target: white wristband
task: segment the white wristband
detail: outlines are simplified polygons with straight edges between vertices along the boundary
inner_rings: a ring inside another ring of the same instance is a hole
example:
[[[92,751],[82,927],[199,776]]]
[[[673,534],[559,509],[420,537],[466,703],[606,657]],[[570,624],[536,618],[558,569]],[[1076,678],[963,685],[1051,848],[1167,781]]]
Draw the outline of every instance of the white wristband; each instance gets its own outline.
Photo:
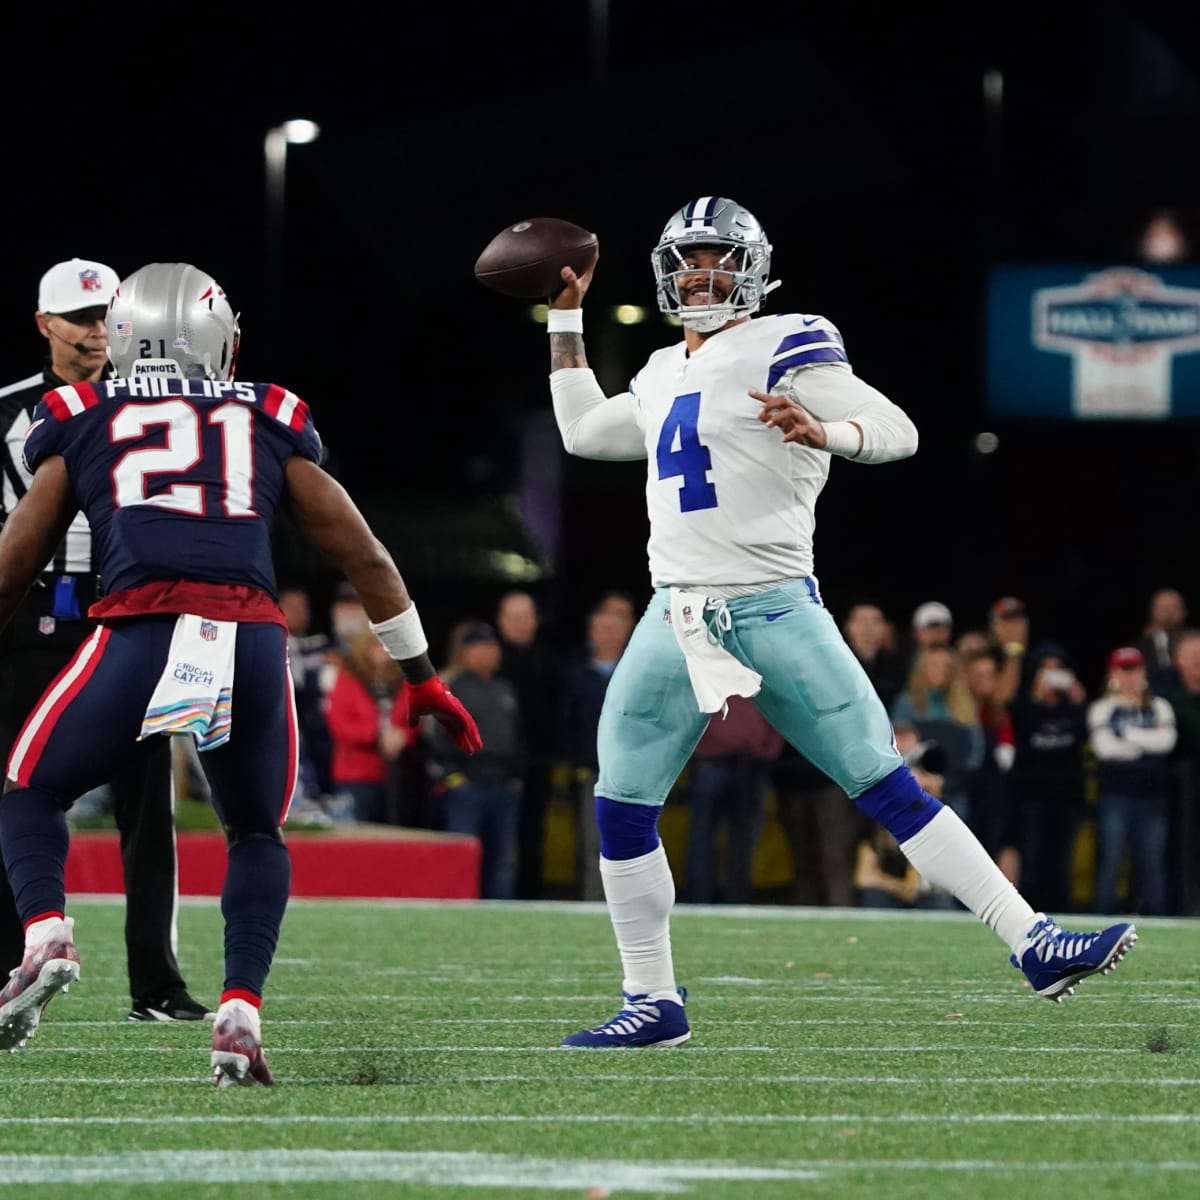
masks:
[[[826,443],[824,448],[828,453],[851,458],[855,457],[862,451],[863,439],[860,429],[854,422],[847,420],[823,422],[826,438]]]
[[[568,310],[550,308],[547,314],[547,333],[583,333],[583,312],[582,308]]]
[[[415,658],[427,651],[428,643],[415,604],[411,604],[406,610],[380,623],[370,623],[370,629],[378,638],[393,659],[404,660]]]

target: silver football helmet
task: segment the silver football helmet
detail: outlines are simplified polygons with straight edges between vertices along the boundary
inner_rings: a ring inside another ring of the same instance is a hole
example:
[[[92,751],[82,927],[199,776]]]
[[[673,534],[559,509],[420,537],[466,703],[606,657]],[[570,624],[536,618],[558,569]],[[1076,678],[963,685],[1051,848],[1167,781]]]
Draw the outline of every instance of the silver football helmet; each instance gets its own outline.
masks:
[[[149,263],[122,280],[111,298],[106,319],[109,358],[118,376],[127,377],[142,374],[178,374],[186,378],[226,381],[233,378],[240,339],[239,321],[220,286],[211,276],[188,263]]]
[[[772,248],[759,221],[748,210],[729,198],[704,196],[687,204],[670,218],[652,254],[659,310],[678,317],[689,327],[705,333],[720,328],[726,323],[757,311],[764,297],[780,284],[768,281]],[[688,251],[699,247],[724,249],[725,253],[720,266],[709,272],[709,298],[716,296],[715,274],[732,276],[733,285],[728,295],[715,304],[689,305],[680,290],[681,279],[698,274],[687,262]]]

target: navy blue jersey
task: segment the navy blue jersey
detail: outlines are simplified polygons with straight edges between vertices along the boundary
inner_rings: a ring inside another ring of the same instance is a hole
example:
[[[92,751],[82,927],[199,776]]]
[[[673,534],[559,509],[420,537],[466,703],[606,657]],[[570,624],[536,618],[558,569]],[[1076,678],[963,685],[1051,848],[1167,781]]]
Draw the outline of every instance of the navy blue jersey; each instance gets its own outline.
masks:
[[[280,385],[143,376],[62,387],[46,393],[36,408],[24,442],[24,462],[31,473],[48,457],[62,455],[76,498],[89,523],[105,591],[111,593],[159,581],[190,580],[226,585],[248,585],[276,597],[271,547],[273,523],[284,490],[286,462],[295,454],[319,463],[322,446],[305,403]]]

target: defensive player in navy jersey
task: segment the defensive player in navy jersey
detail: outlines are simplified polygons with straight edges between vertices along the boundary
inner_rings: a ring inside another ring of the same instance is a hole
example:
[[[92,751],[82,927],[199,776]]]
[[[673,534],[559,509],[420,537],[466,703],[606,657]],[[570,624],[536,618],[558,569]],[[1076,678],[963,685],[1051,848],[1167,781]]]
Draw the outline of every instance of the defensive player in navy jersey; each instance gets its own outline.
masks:
[[[403,669],[411,721],[432,714],[468,752],[481,746],[475,722],[435,674],[418,614],[393,561],[342,487],[320,468],[321,444],[306,404],[283,386],[233,381],[240,331],[229,302],[213,278],[187,263],[152,263],[120,282],[105,319],[116,378],[49,391],[36,409],[23,448],[33,482],[0,533],[0,628],[6,623],[78,509],[84,511],[93,533],[106,594],[89,610],[99,626],[32,711],[11,752],[0,813],[0,846],[26,934],[25,960],[0,993],[0,1048],[16,1049],[34,1032],[47,1002],[80,974],[71,918],[65,915],[66,809],[159,735],[186,732],[196,737],[230,850],[221,903],[225,921],[225,982],[213,1032],[211,1067],[218,1084],[270,1084],[273,1078],[263,1053],[259,1009],[289,892],[291,863],[280,831],[297,773],[297,727],[283,616],[278,607],[270,549],[274,514],[286,503],[300,528],[356,587],[377,636]]]
[[[918,434],[907,414],[852,372],[841,332],[816,313],[755,317],[769,291],[772,248],[754,214],[728,198],[706,195],[684,206],[668,222],[651,256],[660,309],[682,322],[683,340],[653,353],[624,393],[607,398],[586,362],[581,305],[593,276],[562,268],[563,288],[550,303],[551,393],[565,449],[588,459],[647,460],[648,556],[654,592],[606,691],[598,733],[599,773],[595,791],[604,890],[623,968],[624,1007],[610,1021],[566,1037],[568,1047],[676,1046],[691,1037],[682,990],[676,984],[669,931],[675,886],[656,827],[661,806],[709,721],[731,695],[750,696],[779,732],[892,833],[923,878],[949,891],[997,932],[1040,996],[1060,1001],[1081,978],[1113,967],[1137,938],[1128,922],[1088,935],[1064,932],[1013,888],[956,814],[923,791],[896,749],[886,709],[822,602],[812,556],[815,505],[834,460],[881,464],[915,454]]]

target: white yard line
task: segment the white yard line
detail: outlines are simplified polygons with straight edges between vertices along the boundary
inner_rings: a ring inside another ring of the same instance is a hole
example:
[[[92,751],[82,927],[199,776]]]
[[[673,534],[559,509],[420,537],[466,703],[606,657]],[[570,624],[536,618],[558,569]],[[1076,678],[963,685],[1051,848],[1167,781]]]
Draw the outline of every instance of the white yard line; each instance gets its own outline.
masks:
[[[942,1077],[926,1079],[900,1076],[783,1074],[779,1075],[740,1075],[650,1074],[640,1071],[635,1076],[630,1074],[589,1074],[576,1076],[515,1074],[455,1075],[438,1076],[438,1087],[466,1084],[553,1084],[556,1088],[566,1084],[586,1086],[597,1082],[629,1084],[634,1079],[639,1085],[684,1083],[693,1086],[707,1084],[724,1086],[741,1084],[764,1085],[778,1084],[899,1086],[906,1088],[937,1088],[949,1085],[960,1085],[978,1088],[989,1086],[1089,1086],[1200,1087],[1200,1078],[1132,1078],[1124,1076],[982,1076]],[[95,1077],[85,1076],[9,1076],[9,1083],[23,1085],[160,1086],[164,1084],[194,1084],[202,1076],[195,1074],[184,1076]],[[306,1076],[287,1081],[297,1086],[330,1085],[360,1086],[348,1084],[344,1078]],[[387,1086],[389,1081],[385,1070],[378,1086]]]
[[[106,1126],[160,1126],[218,1124],[269,1126],[308,1125],[580,1125],[666,1125],[893,1125],[1077,1124],[1186,1125],[1200,1124],[1200,1113],[1116,1114],[1097,1112],[1067,1114],[1031,1112],[1014,1114],[908,1114],[888,1115],[841,1113],[825,1114],[730,1114],[708,1113],[667,1115],[657,1114],[450,1114],[373,1114],[351,1115],[307,1114],[271,1115],[257,1114],[143,1117],[133,1116],[74,1116],[0,1117],[0,1127],[35,1125]]]
[[[826,1174],[861,1170],[892,1171],[1079,1173],[1095,1170],[1095,1162],[1043,1162],[984,1160],[823,1160],[762,1164],[721,1161],[657,1162],[548,1159],[483,1153],[304,1150],[262,1150],[249,1154],[191,1150],[147,1151],[125,1154],[53,1156],[45,1155],[0,1156],[0,1172],[7,1183],[254,1183],[370,1181],[509,1188],[608,1195],[614,1192],[681,1194],[691,1191],[690,1184],[718,1181],[812,1181]],[[1200,1163],[1189,1161],[1117,1161],[1105,1166],[1108,1173],[1137,1174],[1196,1170]]]

